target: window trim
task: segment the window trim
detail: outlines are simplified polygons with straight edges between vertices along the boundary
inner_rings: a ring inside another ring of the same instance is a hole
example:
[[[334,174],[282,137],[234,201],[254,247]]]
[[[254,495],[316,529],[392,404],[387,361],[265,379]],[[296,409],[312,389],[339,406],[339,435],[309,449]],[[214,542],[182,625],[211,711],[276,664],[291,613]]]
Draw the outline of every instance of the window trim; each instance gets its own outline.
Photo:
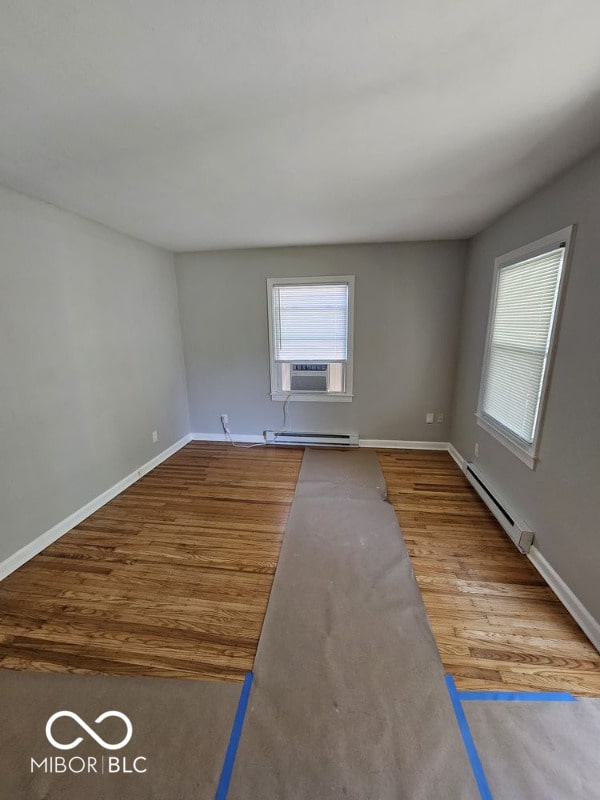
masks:
[[[575,225],[570,225],[542,238],[495,258],[485,344],[483,357],[476,417],[478,425],[503,445],[531,469],[535,469],[537,463],[549,385],[551,377],[567,279],[570,263],[570,258],[575,232]],[[546,366],[541,385],[538,418],[533,441],[530,445],[482,411],[490,350],[493,324],[495,315],[500,270],[557,248],[563,242],[565,246],[565,253],[558,285],[555,310],[551,325]]]
[[[272,401],[329,402],[352,402],[354,396],[353,391],[354,330],[354,301],[355,275],[334,275],[332,276],[318,276],[267,278],[267,295],[270,375],[271,386],[270,393]],[[273,288],[282,285],[318,285],[321,284],[348,284],[348,335],[347,342],[348,358],[346,362],[345,383],[345,391],[340,393],[310,392],[282,392],[278,387],[273,341]]]

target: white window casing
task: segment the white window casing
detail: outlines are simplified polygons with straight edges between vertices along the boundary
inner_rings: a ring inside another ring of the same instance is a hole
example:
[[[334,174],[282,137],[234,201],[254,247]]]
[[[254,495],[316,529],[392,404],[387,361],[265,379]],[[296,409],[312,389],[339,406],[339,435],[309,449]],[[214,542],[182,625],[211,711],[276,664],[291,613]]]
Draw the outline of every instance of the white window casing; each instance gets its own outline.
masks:
[[[573,237],[573,225],[496,259],[477,415],[478,424],[503,444],[533,470],[536,463],[543,418],[543,413],[558,325],[563,290],[565,285],[570,245]]]
[[[325,401],[348,402],[352,400],[353,372],[354,275],[302,278],[268,278],[267,284],[271,384],[272,400]],[[308,390],[294,390],[293,386],[304,382]],[[320,389],[313,391],[309,388],[314,384]],[[307,371],[300,374],[300,368]]]

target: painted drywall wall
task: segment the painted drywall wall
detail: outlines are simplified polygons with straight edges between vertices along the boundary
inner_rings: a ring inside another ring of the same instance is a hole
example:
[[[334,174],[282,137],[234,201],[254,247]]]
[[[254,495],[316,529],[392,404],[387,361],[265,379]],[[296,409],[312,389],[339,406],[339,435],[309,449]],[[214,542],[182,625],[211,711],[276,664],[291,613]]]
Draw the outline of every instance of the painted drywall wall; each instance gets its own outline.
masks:
[[[176,288],[172,255],[36,200],[0,187],[0,540],[0,562],[93,499],[190,431]],[[154,429],[160,434],[158,443],[151,442]]]
[[[362,438],[447,441],[449,424],[425,424],[426,410],[449,413],[453,391],[466,246],[458,241],[451,242],[258,249],[184,254],[176,256],[176,263],[192,431],[204,433],[222,433],[219,414],[227,412],[232,432],[254,434],[282,425],[282,403],[270,399],[266,277],[296,277],[347,274],[356,275],[355,320],[354,402],[290,402],[289,425],[292,429],[358,432]]]
[[[477,462],[535,531],[535,545],[595,618],[600,621],[600,506],[597,499],[600,480],[600,323],[600,272],[598,255],[600,251],[600,151],[566,173],[482,232],[470,242],[461,344],[451,441],[463,456],[473,461],[474,445],[479,442],[480,452]],[[544,236],[574,222],[577,227],[541,437],[539,461],[534,472],[478,426],[475,419],[495,257]]]

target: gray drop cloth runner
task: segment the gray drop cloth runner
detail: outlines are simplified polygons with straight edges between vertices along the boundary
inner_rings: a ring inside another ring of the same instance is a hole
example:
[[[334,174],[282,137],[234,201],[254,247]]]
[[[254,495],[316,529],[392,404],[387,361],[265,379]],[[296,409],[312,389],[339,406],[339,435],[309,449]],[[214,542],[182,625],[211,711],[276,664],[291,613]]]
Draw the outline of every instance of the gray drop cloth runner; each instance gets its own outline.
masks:
[[[0,797],[9,800],[174,800],[212,800],[215,794],[242,684],[208,681],[69,675],[0,670]],[[99,743],[72,717],[60,717],[51,725],[50,734],[56,744],[69,745],[81,736],[82,742],[70,750],[62,750],[46,737],[46,725],[51,716],[63,710],[73,711],[106,744],[118,744],[125,739],[128,728],[121,718],[111,716],[98,723],[94,722],[103,712],[116,710],[128,716],[132,730],[130,741],[119,749],[111,750]],[[72,768],[62,773],[62,758]]]
[[[494,800],[600,800],[600,699],[581,699],[574,702],[535,702],[469,701],[462,704]]]
[[[474,800],[479,797],[444,682],[443,670],[393,508],[383,500],[386,486],[375,453],[363,451],[306,451],[290,514],[254,668],[254,683],[229,792],[229,800],[326,800],[331,797],[358,800]]]

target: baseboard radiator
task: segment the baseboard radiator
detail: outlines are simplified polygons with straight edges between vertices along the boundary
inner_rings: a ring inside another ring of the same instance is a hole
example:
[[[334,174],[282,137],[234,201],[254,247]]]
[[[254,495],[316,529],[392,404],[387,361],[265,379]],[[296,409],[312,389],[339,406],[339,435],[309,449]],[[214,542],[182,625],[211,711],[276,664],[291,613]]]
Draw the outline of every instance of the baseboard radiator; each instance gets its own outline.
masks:
[[[500,498],[491,486],[488,480],[477,467],[468,461],[465,466],[465,475],[475,490],[517,547],[523,553],[528,553],[533,542],[534,534],[528,525],[518,518],[509,505]]]
[[[359,435],[354,433],[321,433],[294,431],[278,431],[268,430],[264,432],[266,442],[270,444],[291,445],[318,446],[359,446]]]

